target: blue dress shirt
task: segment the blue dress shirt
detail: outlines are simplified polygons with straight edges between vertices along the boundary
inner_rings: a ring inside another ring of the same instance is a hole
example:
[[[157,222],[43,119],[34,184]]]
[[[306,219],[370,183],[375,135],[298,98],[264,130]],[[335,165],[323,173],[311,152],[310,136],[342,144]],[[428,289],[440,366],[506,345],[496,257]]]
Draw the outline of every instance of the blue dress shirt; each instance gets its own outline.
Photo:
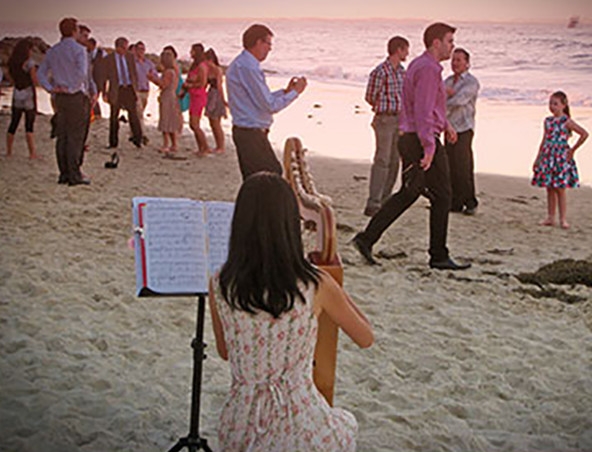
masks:
[[[81,92],[87,95],[89,94],[89,75],[88,71],[89,67],[87,50],[72,37],[63,38],[63,39],[49,49],[42,62],[37,73],[39,82],[44,89],[50,92],[57,87],[65,88],[68,93],[74,93]]]
[[[227,69],[226,76],[228,99],[233,125],[241,127],[269,129],[273,121],[272,115],[288,106],[299,95],[294,89],[286,93],[283,89],[271,92],[266,83],[265,76],[260,67],[260,63],[249,51],[243,50],[234,60]]]

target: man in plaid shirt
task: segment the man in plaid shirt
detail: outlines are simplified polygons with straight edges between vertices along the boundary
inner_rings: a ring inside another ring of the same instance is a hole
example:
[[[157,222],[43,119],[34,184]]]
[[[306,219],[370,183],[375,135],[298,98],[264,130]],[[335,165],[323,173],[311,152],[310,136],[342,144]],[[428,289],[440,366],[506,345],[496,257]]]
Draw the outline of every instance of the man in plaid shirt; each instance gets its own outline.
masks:
[[[400,155],[397,148],[399,135],[398,118],[401,106],[401,93],[405,71],[401,63],[406,60],[409,53],[409,43],[404,37],[396,36],[389,40],[387,48],[389,56],[371,72],[368,81],[365,99],[371,106],[375,114],[372,123],[376,138],[376,148],[370,176],[369,195],[364,212],[368,216],[373,216],[390,195],[395,184],[399,168]]]

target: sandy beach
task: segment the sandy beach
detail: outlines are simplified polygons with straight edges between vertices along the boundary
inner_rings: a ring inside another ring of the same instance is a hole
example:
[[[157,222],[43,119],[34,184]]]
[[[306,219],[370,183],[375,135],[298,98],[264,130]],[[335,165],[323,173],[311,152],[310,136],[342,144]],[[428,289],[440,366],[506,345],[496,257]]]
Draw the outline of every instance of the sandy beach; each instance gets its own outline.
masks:
[[[580,300],[570,304],[553,297],[536,297],[539,287],[521,283],[515,276],[563,258],[592,260],[592,189],[585,187],[568,192],[570,230],[538,226],[545,213],[545,192],[531,187],[526,178],[477,173],[479,212],[474,216],[451,215],[448,243],[453,257],[474,263],[470,270],[460,273],[432,271],[427,266],[428,201],[420,199],[384,236],[375,249],[383,266],[368,267],[348,242],[368,219],[361,214],[367,194],[369,164],[313,155],[309,164],[320,192],[332,197],[338,222],[339,248],[345,271],[344,286],[375,325],[376,343],[370,350],[359,350],[345,335],[340,336],[335,404],[353,411],[359,423],[358,451],[393,451],[592,451],[592,288],[581,285],[551,287]],[[194,138],[186,131],[181,140],[181,160],[163,160],[156,150],[162,140],[156,129],[147,129],[150,145],[139,151],[126,142],[127,125],[121,129],[121,162],[116,170],[105,169],[108,119],[93,122],[83,169],[93,180],[88,188],[57,185],[57,170],[47,116],[39,116],[35,131],[42,161],[28,161],[21,123],[12,159],[0,156],[0,451],[164,451],[188,433],[192,362],[191,341],[195,333],[195,298],[135,298],[134,256],[127,244],[131,234],[131,199],[135,196],[184,197],[207,200],[234,200],[241,179],[229,136],[226,154],[198,159],[187,151],[195,147]],[[204,368],[201,432],[215,451],[218,417],[231,380],[228,365],[216,355],[210,321],[207,317],[205,340],[209,345]],[[10,117],[1,115],[0,130],[5,131]],[[591,153],[588,142],[581,152]],[[492,145],[483,152],[496,153]]]

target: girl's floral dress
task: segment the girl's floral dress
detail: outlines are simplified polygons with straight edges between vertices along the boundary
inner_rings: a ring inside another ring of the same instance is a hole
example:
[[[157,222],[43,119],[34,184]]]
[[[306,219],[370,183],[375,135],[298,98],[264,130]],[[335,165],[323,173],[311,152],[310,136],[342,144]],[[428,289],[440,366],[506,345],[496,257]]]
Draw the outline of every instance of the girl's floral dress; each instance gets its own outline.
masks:
[[[352,414],[344,410],[330,407],[313,383],[312,374],[313,357],[317,334],[317,321],[312,308],[315,287],[304,288],[306,303],[296,300],[293,309],[276,319],[264,311],[254,315],[238,310],[232,310],[218,291],[216,302],[224,330],[232,376],[232,382],[229,396],[222,410],[219,429],[220,450],[227,452],[254,451],[275,452],[296,452],[300,451],[339,452],[355,451],[356,420]]]
[[[539,187],[556,188],[573,188],[579,186],[579,179],[576,164],[574,159],[568,159],[569,146],[568,141],[571,132],[566,128],[567,116],[563,115],[559,117],[552,116],[546,118],[544,122],[545,132],[543,150],[538,160],[531,183]]]

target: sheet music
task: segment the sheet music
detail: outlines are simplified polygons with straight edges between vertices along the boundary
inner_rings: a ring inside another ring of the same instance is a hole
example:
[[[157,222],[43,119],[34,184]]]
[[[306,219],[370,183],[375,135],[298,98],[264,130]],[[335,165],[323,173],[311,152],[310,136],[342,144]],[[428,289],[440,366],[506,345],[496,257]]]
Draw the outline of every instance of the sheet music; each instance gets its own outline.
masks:
[[[156,292],[165,293],[206,293],[208,288],[203,204],[199,202],[182,200],[165,202],[147,202],[145,210],[145,223],[144,230],[145,238],[148,287]]]
[[[208,240],[208,252],[209,274],[212,276],[218,272],[227,259],[231,226],[234,209],[234,203],[226,202],[206,202],[206,216]]]
[[[174,295],[207,293],[209,276],[218,271],[227,258],[229,236],[234,204],[227,202],[205,202],[182,198],[133,198],[133,221],[135,233],[136,283],[138,295],[146,288],[157,294],[169,294]]]

